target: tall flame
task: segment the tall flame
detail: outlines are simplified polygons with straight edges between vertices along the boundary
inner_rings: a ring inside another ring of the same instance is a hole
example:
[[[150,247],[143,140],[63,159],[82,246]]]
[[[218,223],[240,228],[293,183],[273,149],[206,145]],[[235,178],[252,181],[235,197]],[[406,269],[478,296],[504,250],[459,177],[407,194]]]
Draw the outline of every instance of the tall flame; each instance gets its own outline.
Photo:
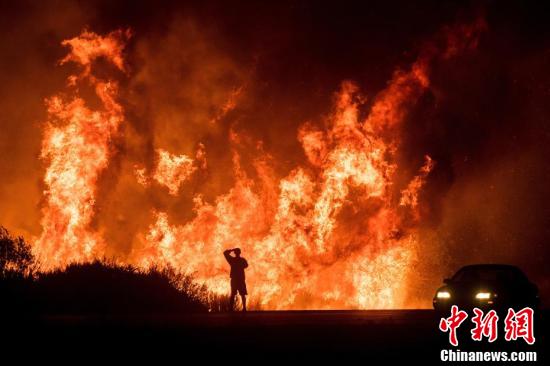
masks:
[[[409,70],[396,72],[386,88],[368,105],[353,82],[345,81],[336,95],[331,113],[322,128],[313,123],[304,123],[296,133],[309,163],[294,168],[287,176],[278,179],[271,168],[269,155],[257,143],[254,163],[256,179],[241,167],[242,157],[238,150],[243,133],[232,131],[230,136],[235,182],[233,187],[209,204],[199,193],[193,197],[194,217],[185,223],[171,223],[167,212],[152,210],[153,220],[146,233],[138,235],[129,257],[120,259],[145,269],[151,266],[169,266],[192,275],[214,292],[228,292],[227,266],[221,253],[228,247],[240,246],[251,265],[247,271],[251,296],[262,308],[281,309],[316,308],[393,308],[406,306],[410,269],[417,257],[418,234],[415,228],[420,216],[418,195],[434,165],[430,156],[403,191],[395,190],[400,131],[409,110],[429,86],[429,66],[436,58],[445,59],[454,55],[461,49],[475,45],[475,37],[482,27],[480,23],[450,31],[442,50],[433,47],[422,54]],[[81,36],[64,43],[71,47],[71,52],[62,62],[72,61],[84,67],[81,75],[70,77],[73,84],[85,80],[94,87],[104,109],[98,111],[88,109],[83,99],[76,96],[69,102],[56,95],[47,101],[50,118],[45,134],[42,154],[49,162],[45,179],[47,187],[42,236],[35,242],[35,249],[48,267],[61,266],[71,262],[89,260],[102,255],[106,244],[97,233],[90,229],[98,177],[108,164],[111,141],[123,119],[123,109],[116,101],[116,82],[96,79],[91,71],[91,62],[98,57],[104,57],[124,72],[122,52],[125,33],[116,32],[103,37],[85,31]],[[176,195],[197,168],[206,167],[204,148],[201,144],[195,159],[160,149],[152,179],[166,187],[171,195]],[[144,169],[137,167],[135,171],[138,182],[147,185],[150,179]],[[230,105],[221,110],[233,109],[236,96],[232,96]]]
[[[89,229],[94,212],[96,186],[99,175],[107,167],[110,153],[110,142],[117,133],[124,119],[122,106],[116,101],[118,89],[117,83],[111,80],[103,81],[91,75],[91,64],[97,57],[102,57],[116,66],[119,70],[124,71],[122,51],[125,39],[130,35],[119,30],[103,37],[91,32],[85,31],[80,36],[63,42],[63,45],[70,46],[70,52],[60,63],[74,62],[82,67],[82,74],[69,76],[69,87],[74,87],[72,98],[65,98],[60,94],[46,100],[48,116],[42,146],[41,156],[48,164],[44,180],[46,187],[45,194],[46,204],[43,210],[42,226],[43,231],[33,247],[45,270],[68,263],[91,260],[102,253],[104,243],[99,235]],[[83,98],[78,95],[77,83],[87,84],[93,88],[103,107],[100,111],[89,108]]]

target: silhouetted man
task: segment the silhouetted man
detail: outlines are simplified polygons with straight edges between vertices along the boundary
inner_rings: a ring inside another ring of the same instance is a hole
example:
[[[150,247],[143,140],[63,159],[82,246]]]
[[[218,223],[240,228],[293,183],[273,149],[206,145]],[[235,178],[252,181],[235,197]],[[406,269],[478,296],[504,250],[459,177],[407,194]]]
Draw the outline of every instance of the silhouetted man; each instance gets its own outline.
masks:
[[[235,249],[224,250],[224,255],[231,268],[230,272],[231,284],[230,309],[233,310],[234,303],[235,297],[238,292],[241,297],[243,306],[243,311],[246,311],[246,300],[247,290],[245,280],[245,268],[249,267],[246,260],[240,256],[241,252],[240,248],[233,248]],[[231,256],[231,252],[233,252],[235,256]]]

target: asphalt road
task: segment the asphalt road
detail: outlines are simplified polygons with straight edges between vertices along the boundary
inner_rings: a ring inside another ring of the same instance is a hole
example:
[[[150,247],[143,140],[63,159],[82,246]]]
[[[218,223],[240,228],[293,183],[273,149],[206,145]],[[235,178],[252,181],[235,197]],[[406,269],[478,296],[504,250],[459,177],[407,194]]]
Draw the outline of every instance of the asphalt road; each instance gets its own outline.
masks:
[[[24,342],[36,355],[57,357],[86,355],[87,360],[95,358],[126,361],[152,359],[159,365],[172,360],[186,360],[191,357],[214,362],[231,360],[252,361],[256,363],[278,360],[331,361],[351,361],[364,360],[360,364],[388,362],[438,364],[441,350],[454,348],[448,344],[448,336],[438,330],[439,317],[431,310],[373,310],[368,311],[310,311],[256,312],[224,314],[121,316],[104,317],[92,316],[53,316],[30,319],[12,319],[8,322],[10,329],[8,338],[2,344],[5,351],[21,352],[18,347]],[[503,339],[503,322],[499,323],[499,340],[491,344],[486,341],[474,343],[469,339],[470,321],[465,322],[459,335],[459,347],[454,349],[484,351],[537,351],[539,363],[545,364],[550,312],[541,310],[535,324],[536,344],[530,347],[522,340],[507,343]]]

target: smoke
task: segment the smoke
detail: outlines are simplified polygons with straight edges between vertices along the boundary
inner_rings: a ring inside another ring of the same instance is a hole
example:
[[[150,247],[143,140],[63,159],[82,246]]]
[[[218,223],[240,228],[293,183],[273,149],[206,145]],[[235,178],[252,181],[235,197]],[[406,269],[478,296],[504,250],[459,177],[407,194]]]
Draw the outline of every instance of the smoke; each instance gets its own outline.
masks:
[[[238,161],[238,172],[257,184],[252,190],[270,204],[266,216],[275,215],[279,179],[293,176],[295,167],[312,164],[324,154],[321,146],[304,151],[305,136],[312,140],[312,131],[326,131],[325,121],[332,112],[333,95],[343,80],[354,80],[363,99],[359,120],[366,118],[378,92],[384,90],[395,69],[406,70],[423,51],[438,29],[455,22],[457,14],[468,24],[472,18],[468,9],[427,3],[414,10],[403,4],[355,5],[352,9],[326,8],[305,3],[286,3],[279,6],[247,4],[236,7],[218,4],[167,5],[161,9],[150,3],[136,5],[100,1],[86,5],[76,2],[44,4],[3,5],[1,55],[0,106],[1,110],[0,161],[0,223],[29,238],[41,235],[45,164],[39,158],[43,124],[47,119],[43,100],[65,89],[66,77],[74,72],[75,65],[55,66],[67,54],[60,41],[77,36],[85,26],[101,35],[120,28],[132,28],[134,35],[124,50],[128,73],[115,76],[120,85],[119,101],[125,114],[119,137],[113,139],[109,167],[99,176],[92,226],[108,244],[105,254],[129,258],[146,238],[153,223],[175,228],[195,219],[198,207],[214,206],[232,189],[243,189],[233,166]],[[420,250],[410,262],[418,277],[410,283],[409,305],[425,305],[436,285],[460,265],[476,262],[509,262],[521,265],[546,293],[550,293],[549,274],[544,263],[548,256],[548,167],[547,100],[550,83],[546,53],[548,38],[547,20],[540,9],[506,4],[499,7],[490,3],[485,10],[488,28],[472,52],[459,53],[441,62],[430,64],[429,89],[411,104],[394,134],[401,141],[394,160],[398,167],[393,189],[396,197],[419,172],[428,154],[435,164],[418,193],[416,236]],[[177,189],[178,196],[152,178],[159,158],[158,150],[193,159],[196,168]],[[342,238],[358,234],[357,211],[346,207],[337,220],[349,223],[338,230]],[[150,184],[143,186],[136,178],[136,169],[142,169]],[[99,77],[111,76],[110,68],[99,65]],[[196,162],[199,151],[204,152],[204,164]],[[343,247],[331,255],[344,255],[349,248]],[[351,200],[360,194],[352,190]]]
[[[118,171],[102,183],[100,189],[98,205],[104,214],[98,216],[98,226],[105,230],[105,235],[114,250],[112,254],[128,254],[132,247],[132,239],[140,232],[144,232],[152,219],[151,208],[168,213],[171,219],[181,223],[192,218],[193,196],[198,191],[205,192],[208,199],[213,199],[226,190],[232,183],[231,169],[208,169],[208,165],[220,167],[231,166],[231,156],[227,154],[228,148],[227,134],[230,127],[223,118],[232,112],[233,105],[240,97],[238,91],[245,87],[249,76],[248,65],[239,65],[220,50],[213,35],[203,29],[193,20],[177,17],[168,23],[164,32],[140,35],[128,47],[128,58],[131,74],[122,93],[127,116],[123,141],[120,141],[119,153],[114,158]],[[195,161],[193,174],[186,177],[186,184],[175,184],[169,189],[154,175],[161,165],[160,159],[163,154],[185,157],[190,165],[192,157]],[[136,179],[136,169],[149,176],[150,183],[143,187]],[[200,154],[205,154],[202,161]]]

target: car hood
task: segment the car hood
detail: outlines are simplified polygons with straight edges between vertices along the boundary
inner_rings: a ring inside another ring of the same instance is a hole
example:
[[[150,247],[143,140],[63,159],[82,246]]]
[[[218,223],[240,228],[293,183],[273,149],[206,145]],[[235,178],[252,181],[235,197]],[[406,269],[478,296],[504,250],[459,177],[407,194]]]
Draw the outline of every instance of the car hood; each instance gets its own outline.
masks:
[[[487,292],[496,293],[501,298],[514,297],[520,295],[533,295],[533,288],[527,283],[512,282],[506,283],[495,281],[473,281],[469,282],[459,282],[451,283],[442,287],[438,291],[446,290],[450,292],[454,300],[466,300],[471,299],[479,292]]]

